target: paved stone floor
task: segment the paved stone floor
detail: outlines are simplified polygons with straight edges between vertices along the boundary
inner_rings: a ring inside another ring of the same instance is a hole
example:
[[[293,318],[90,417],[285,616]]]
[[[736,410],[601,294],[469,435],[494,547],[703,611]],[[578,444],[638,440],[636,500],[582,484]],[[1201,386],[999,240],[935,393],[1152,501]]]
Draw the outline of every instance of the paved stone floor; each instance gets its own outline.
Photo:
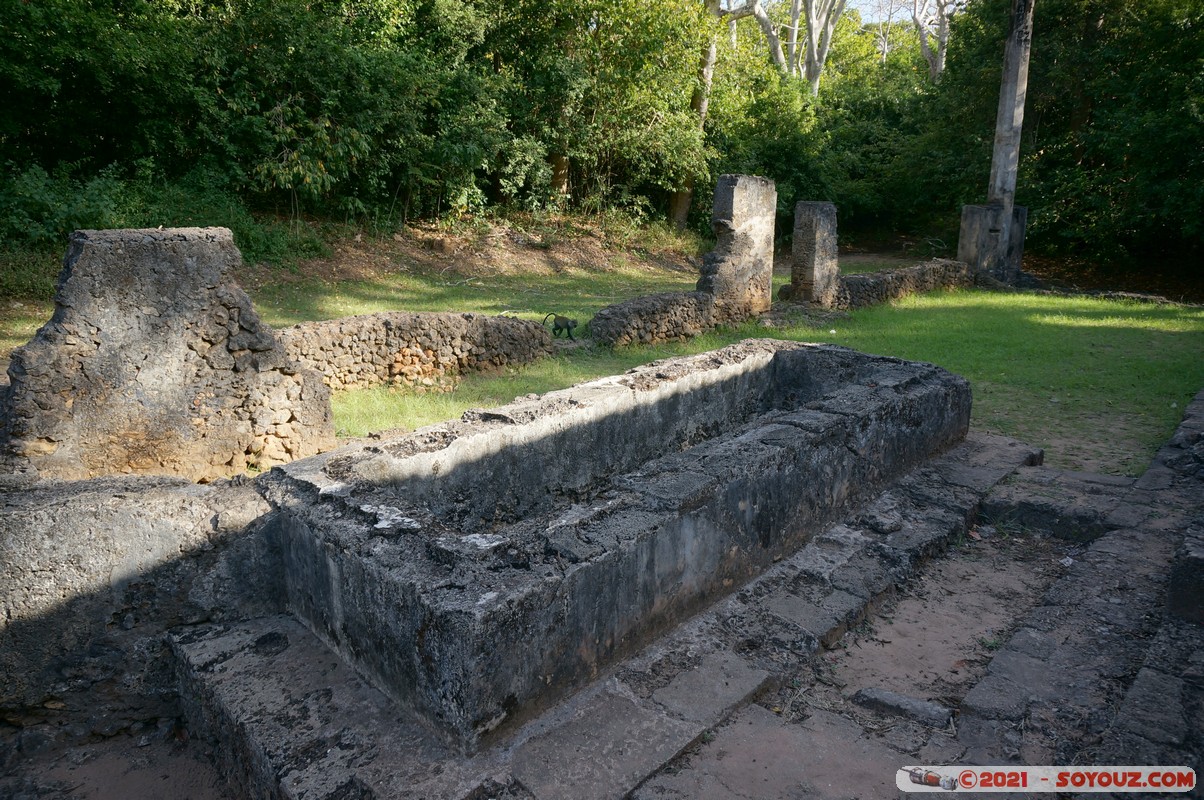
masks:
[[[1139,480],[1071,473],[1030,465],[1034,452],[1011,440],[975,435],[959,448],[899,482],[872,505],[809,543],[803,550],[520,729],[503,742],[468,758],[449,751],[343,667],[291,618],[274,618],[184,636],[174,644],[196,689],[193,718],[229,733],[216,753],[251,775],[241,789],[176,784],[171,795],[143,787],[123,796],[346,798],[458,798],[512,800],[589,798],[777,800],[900,797],[894,778],[901,766],[970,764],[1179,765],[1204,768],[1204,630],[1200,592],[1204,526],[1204,398],[1200,393],[1178,431]],[[0,785],[0,797],[109,797],[85,773],[89,760],[51,753],[22,761]]]

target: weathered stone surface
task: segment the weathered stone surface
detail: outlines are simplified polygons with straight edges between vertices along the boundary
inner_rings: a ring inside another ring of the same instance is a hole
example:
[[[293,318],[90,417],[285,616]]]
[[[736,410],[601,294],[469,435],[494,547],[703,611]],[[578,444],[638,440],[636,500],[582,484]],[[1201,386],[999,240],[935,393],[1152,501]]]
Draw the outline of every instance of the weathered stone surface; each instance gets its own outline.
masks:
[[[649,780],[632,795],[635,800],[691,800],[729,798],[844,800],[848,798],[895,798],[895,775],[903,762],[902,755],[863,733],[855,723],[836,714],[816,708],[802,723],[790,723],[758,705],[751,705],[717,731],[713,741],[701,747],[686,769],[666,771]]]
[[[326,385],[333,389],[363,388],[382,384],[407,385],[421,389],[428,386],[443,387],[448,381],[466,372],[495,370],[509,365],[526,364],[552,352],[552,338],[547,328],[533,321],[476,314],[390,312],[299,324],[276,333],[289,359],[320,374]]]
[[[701,730],[695,725],[665,716],[627,697],[604,692],[566,723],[521,745],[514,756],[512,770],[519,782],[539,800],[557,800],[570,797],[585,800],[608,800],[625,797],[636,786],[689,745]]]
[[[978,281],[977,273],[963,262],[944,259],[934,259],[928,262],[905,268],[860,274],[842,275],[830,295],[831,299],[829,307],[847,310],[877,305],[914,294],[942,289],[973,287]]]
[[[932,727],[943,728],[947,726],[952,716],[952,710],[938,703],[922,700],[877,687],[869,687],[860,690],[853,695],[853,701],[865,707],[913,719]]]
[[[590,334],[598,343],[615,346],[686,340],[716,327],[714,296],[706,292],[676,292],[642,296],[603,308],[590,321]]]
[[[123,477],[62,484],[43,484],[23,492],[0,494],[0,660],[0,707],[36,706],[49,696],[66,704],[65,712],[88,708],[120,719],[128,710],[111,703],[140,705],[141,712],[128,711],[130,720],[157,716],[174,687],[165,676],[160,641],[164,629],[177,625],[279,609],[283,596],[278,557],[254,524],[269,508],[249,484],[219,482],[201,487],[177,478]],[[119,690],[137,686],[131,697],[118,701]]]
[[[1200,518],[1185,534],[1184,539],[1177,552],[1171,569],[1168,588],[1168,606],[1171,612],[1189,621],[1204,624],[1204,518]]]
[[[791,278],[791,299],[805,301],[824,307],[834,306],[840,281],[837,242],[837,211],[834,204],[827,202],[803,202],[796,203],[793,236]]]
[[[738,322],[768,310],[772,303],[772,274],[776,195],[773,181],[764,178],[739,175],[722,175],[716,186],[712,223],[717,239],[716,248],[704,258],[695,292],[673,292],[640,297],[603,308],[590,322],[590,334],[601,344],[619,346],[689,339],[724,323]]]
[[[275,529],[283,542],[290,606],[327,642],[394,698],[419,711],[470,750],[499,725],[532,713],[719,595],[725,594],[803,544],[810,535],[889,480],[964,437],[969,413],[968,385],[938,368],[860,354],[840,348],[754,340],[697,357],[673,359],[477,415],[473,421],[436,426],[397,440],[347,449],[283,468],[261,479],[282,514]],[[565,452],[588,452],[591,458],[565,460]]]
[[[116,473],[173,474],[200,481],[242,472],[249,466],[263,468],[332,448],[334,441],[328,395],[318,376],[290,361],[278,347],[273,332],[260,321],[246,295],[233,282],[229,271],[241,258],[227,228],[79,231],[72,234],[57,292],[54,316],[29,343],[13,352],[7,408],[7,449],[16,466],[30,465],[44,478],[74,479]]]
[[[976,271],[984,272],[1005,283],[1014,284],[1020,276],[1027,217],[1027,207],[1012,206],[1012,221],[1008,229],[1009,242],[1005,251],[1001,252],[999,242],[1003,230],[1004,208],[1002,204],[966,205],[962,207],[957,257],[958,261],[968,264]]]
[[[772,303],[772,276],[777,195],[774,182],[766,178],[742,175],[721,175],[716,186],[712,220],[712,227],[717,240],[715,249],[704,258],[697,290],[714,294],[718,322],[739,321],[768,310]]]
[[[413,718],[402,714],[383,694],[366,683],[293,618],[281,614],[226,626],[202,625],[173,633],[170,644],[178,660],[184,710],[198,734],[212,739],[238,797],[314,800],[378,799],[447,800],[482,796],[473,792],[487,779],[480,766],[459,762]]]
[[[712,758],[672,763],[676,742],[695,741],[708,729],[726,743],[723,721],[767,679],[786,680],[816,648],[797,628],[765,610],[777,592],[812,587],[838,563],[850,563],[858,551],[880,546],[881,533],[853,528],[855,514],[810,540],[799,552],[774,563],[742,589],[686,622],[621,666],[612,676],[576,693],[469,760],[423,733],[418,716],[369,686],[298,624],[281,616],[222,626],[200,625],[176,632],[175,652],[180,655],[190,730],[196,735],[221,739],[220,761],[240,787],[239,797],[251,794],[300,798],[399,797],[474,799],[483,797],[532,798],[514,775],[550,796],[578,796],[576,785],[566,789],[566,776],[581,776],[582,792],[604,787],[607,796],[623,797],[652,771],[669,763],[677,764],[644,785],[666,795],[695,797],[693,779],[710,773]],[[789,790],[799,771],[836,793],[854,791],[848,783],[834,783],[842,742],[873,743],[849,721],[833,727],[786,721],[756,707],[734,712],[738,725],[750,722],[749,713],[761,713],[773,729],[757,729],[738,768],[728,773]],[[1002,476],[1032,455],[1028,448],[999,436],[973,435],[893,484],[889,497],[906,523],[935,516],[945,520],[948,538],[964,534],[970,519],[961,496],[938,489],[963,469]],[[578,537],[572,524],[588,511],[581,503],[556,517],[556,533]],[[417,535],[401,516],[374,505],[370,519],[392,520],[401,536]],[[681,510],[696,502],[701,483],[684,479],[677,485],[688,499],[664,507]],[[873,747],[894,760],[893,768],[861,770],[859,780],[889,778],[899,759],[878,743]],[[794,736],[776,737],[800,731],[808,744],[786,760]],[[847,594],[850,614],[864,614],[867,600]],[[510,646],[528,653],[533,637],[524,641]],[[522,415],[499,409],[499,418],[522,419]],[[881,784],[859,783],[869,797]],[[681,364],[674,360],[661,365],[667,375]],[[722,748],[701,747],[722,760]],[[681,769],[688,782],[669,781]],[[956,763],[956,757],[923,763]],[[780,743],[782,760],[771,754]]]
[[[675,716],[684,719],[712,724],[727,717],[731,710],[747,703],[764,685],[770,676],[766,671],[751,667],[745,660],[730,652],[718,652],[705,655],[696,667],[678,674],[669,684],[653,693],[652,699]]]
[[[1148,740],[1165,744],[1182,744],[1187,736],[1188,728],[1183,705],[1184,682],[1179,678],[1148,668],[1142,668],[1132,684],[1118,713],[1118,727]]]

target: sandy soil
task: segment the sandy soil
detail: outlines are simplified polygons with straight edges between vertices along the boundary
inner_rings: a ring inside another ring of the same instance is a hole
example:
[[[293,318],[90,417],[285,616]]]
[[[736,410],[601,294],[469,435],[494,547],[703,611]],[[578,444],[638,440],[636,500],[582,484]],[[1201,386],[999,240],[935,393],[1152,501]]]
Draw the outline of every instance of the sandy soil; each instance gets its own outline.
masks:
[[[848,700],[858,689],[878,687],[955,708],[969,689],[981,678],[994,650],[1003,644],[1019,618],[1040,599],[1045,589],[1065,569],[1058,562],[1067,554],[1064,542],[1026,536],[1006,536],[987,526],[940,558],[929,563],[867,623],[847,634],[837,647],[813,660],[809,675],[800,675],[799,689],[785,691],[773,703],[784,713],[805,717],[815,707],[859,718],[869,729],[887,733],[881,720]]]

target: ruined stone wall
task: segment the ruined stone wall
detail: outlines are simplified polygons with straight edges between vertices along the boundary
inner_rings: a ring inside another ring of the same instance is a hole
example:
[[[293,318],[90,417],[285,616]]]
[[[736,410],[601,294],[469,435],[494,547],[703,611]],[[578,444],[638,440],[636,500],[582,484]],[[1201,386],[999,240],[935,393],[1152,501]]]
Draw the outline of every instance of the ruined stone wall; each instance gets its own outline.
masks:
[[[604,308],[590,322],[590,333],[599,343],[616,346],[684,340],[723,324],[740,322],[768,310],[772,303],[772,277],[777,189],[773,181],[765,178],[741,175],[722,175],[716,186],[712,224],[717,240],[714,250],[704,257],[695,292],[665,293],[636,298]]]
[[[638,297],[602,309],[590,322],[590,335],[598,342],[613,346],[687,340],[715,327],[715,305],[713,295],[703,292],[663,293]]]
[[[832,303],[839,281],[839,266],[837,240],[837,209],[833,203],[802,201],[796,204],[792,250],[791,289],[790,296],[827,307]]]
[[[972,287],[977,284],[977,273],[964,263],[946,259],[935,259],[929,262],[905,268],[871,273],[840,276],[832,300],[831,308],[846,310],[876,305],[913,294],[948,288]]]
[[[21,470],[44,478],[71,479],[118,473],[173,474],[200,481],[242,472],[249,466],[264,468],[329,449],[335,445],[328,390],[317,376],[288,359],[230,274],[242,258],[225,228],[184,228],[162,230],[77,231],[72,234],[56,294],[54,315],[29,343],[14,351],[9,371],[10,387],[6,403],[5,452],[8,471]]]
[[[533,321],[476,314],[388,312],[296,325],[277,334],[288,357],[321,374],[323,381],[332,389],[363,388],[388,383],[430,387],[445,378],[470,371],[495,369],[506,365],[529,363],[552,352],[552,338],[548,329]]]
[[[777,196],[774,181],[763,177],[740,175],[721,175],[716,186],[712,226],[717,239],[715,249],[704,257],[696,290],[715,295],[716,323],[739,322],[768,310],[772,304],[772,276]]]

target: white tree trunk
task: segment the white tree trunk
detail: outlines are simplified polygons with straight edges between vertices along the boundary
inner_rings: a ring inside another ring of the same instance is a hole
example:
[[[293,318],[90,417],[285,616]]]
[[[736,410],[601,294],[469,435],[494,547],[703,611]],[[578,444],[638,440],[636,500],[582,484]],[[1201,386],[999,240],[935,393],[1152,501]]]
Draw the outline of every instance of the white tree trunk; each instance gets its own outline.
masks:
[[[846,6],[846,0],[792,0],[791,13],[791,24],[787,40],[787,51],[783,51],[781,37],[760,0],[745,0],[744,5],[733,8],[721,9],[718,0],[705,0],[707,9],[732,24],[733,47],[735,43],[734,21],[747,16],[754,17],[761,28],[768,44],[772,61],[784,76],[803,74],[810,85],[813,96],[818,94],[819,79],[830,48],[835,26]],[[799,35],[802,30],[800,23],[805,18],[805,41],[800,42]]]
[[[846,0],[804,0],[805,5],[807,29],[807,45],[805,55],[805,76],[810,86],[812,95],[817,96],[823,68],[830,48],[835,27],[846,6]]]
[[[959,9],[961,5],[960,0],[913,0],[912,19],[918,34],[922,54],[928,64],[930,77],[934,83],[939,80],[944,71],[950,27],[950,19]]]

